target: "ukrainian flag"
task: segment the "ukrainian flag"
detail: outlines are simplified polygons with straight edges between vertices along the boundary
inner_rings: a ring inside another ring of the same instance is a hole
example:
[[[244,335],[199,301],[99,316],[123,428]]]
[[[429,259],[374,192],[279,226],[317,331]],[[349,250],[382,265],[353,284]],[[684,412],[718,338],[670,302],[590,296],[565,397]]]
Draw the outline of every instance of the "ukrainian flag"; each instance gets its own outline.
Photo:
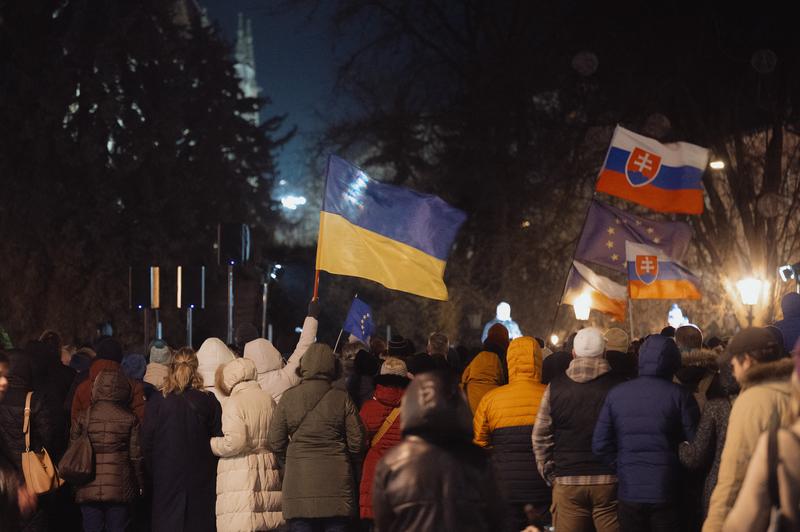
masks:
[[[338,157],[330,156],[328,163],[325,196],[321,213],[317,253],[317,269],[331,273],[370,279],[387,287],[438,300],[447,300],[448,296],[443,277],[448,254],[458,231],[466,218],[466,213],[452,207],[436,196],[422,194],[403,188],[374,181],[362,170]]]

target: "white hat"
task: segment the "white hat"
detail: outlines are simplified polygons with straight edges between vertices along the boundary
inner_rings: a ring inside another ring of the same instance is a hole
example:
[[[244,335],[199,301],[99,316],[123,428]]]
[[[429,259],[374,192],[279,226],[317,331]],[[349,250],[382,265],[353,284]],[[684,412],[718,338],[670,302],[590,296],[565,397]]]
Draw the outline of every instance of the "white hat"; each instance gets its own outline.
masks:
[[[581,329],[576,335],[573,342],[573,350],[576,357],[594,357],[601,356],[605,350],[606,342],[602,330],[592,327]]]

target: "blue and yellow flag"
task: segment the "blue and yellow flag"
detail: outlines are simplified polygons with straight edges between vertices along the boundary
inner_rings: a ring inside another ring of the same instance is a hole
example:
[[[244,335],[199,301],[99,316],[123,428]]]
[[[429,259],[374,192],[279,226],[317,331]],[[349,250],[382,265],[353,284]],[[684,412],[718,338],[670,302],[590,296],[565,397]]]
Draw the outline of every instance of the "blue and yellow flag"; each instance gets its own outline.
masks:
[[[456,235],[467,215],[433,195],[420,194],[411,190],[374,181],[362,170],[338,157],[329,156],[325,196],[320,217],[320,226],[317,251],[317,268],[334,274],[354,276],[373,280],[387,287],[438,300],[446,300],[448,296],[443,278],[447,257]]]

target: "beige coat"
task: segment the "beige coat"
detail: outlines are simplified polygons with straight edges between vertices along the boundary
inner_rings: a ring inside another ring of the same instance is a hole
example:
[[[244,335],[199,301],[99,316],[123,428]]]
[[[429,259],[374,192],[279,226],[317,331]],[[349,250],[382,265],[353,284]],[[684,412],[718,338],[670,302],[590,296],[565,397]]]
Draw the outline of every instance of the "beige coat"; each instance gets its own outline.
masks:
[[[756,450],[747,469],[747,473],[735,504],[725,521],[723,532],[750,532],[767,530],[769,524],[771,505],[768,492],[767,439],[766,433],[759,438]],[[794,530],[800,529],[800,508],[797,503],[800,499],[800,420],[786,431],[778,431],[778,479],[782,514],[786,517]],[[789,430],[795,435],[789,434]]]
[[[733,506],[742,485],[750,459],[755,451],[759,437],[772,426],[787,427],[793,421],[790,407],[791,385],[789,378],[794,367],[793,359],[785,358],[775,362],[759,364],[750,368],[746,373],[742,384],[742,392],[733,404],[727,431],[725,444],[721,458],[718,480],[711,497],[708,515],[703,526],[703,532],[717,532],[721,530],[724,521]]]
[[[281,501],[281,481],[277,462],[274,455],[266,449],[267,434],[275,405],[269,394],[261,390],[256,380],[257,373],[253,361],[245,359],[237,359],[224,366],[218,386],[222,394],[231,394],[223,407],[222,418],[222,431],[225,436],[211,438],[211,447],[214,454],[221,457],[218,464],[216,489],[217,493],[216,505],[217,527],[218,532],[231,531],[271,530],[283,524]]]
[[[259,338],[247,343],[244,348],[244,358],[254,361],[258,375],[258,382],[262,389],[270,394],[276,403],[280,401],[283,392],[299,383],[301,379],[296,371],[304,354],[315,341],[318,323],[317,319],[309,316],[305,319],[299,341],[294,351],[284,366],[280,352],[267,339]]]

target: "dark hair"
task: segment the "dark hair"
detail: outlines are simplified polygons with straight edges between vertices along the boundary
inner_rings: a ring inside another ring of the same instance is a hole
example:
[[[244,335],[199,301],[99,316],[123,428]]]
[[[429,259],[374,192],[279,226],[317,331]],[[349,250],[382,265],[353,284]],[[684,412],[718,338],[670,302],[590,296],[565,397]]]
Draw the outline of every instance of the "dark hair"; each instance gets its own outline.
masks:
[[[675,328],[671,326],[666,326],[668,327],[664,327],[661,331],[659,335],[667,337],[674,338],[676,332]]]
[[[680,349],[697,349],[702,347],[703,341],[703,335],[699,328],[692,325],[686,325],[678,328],[675,332],[675,341]]]

